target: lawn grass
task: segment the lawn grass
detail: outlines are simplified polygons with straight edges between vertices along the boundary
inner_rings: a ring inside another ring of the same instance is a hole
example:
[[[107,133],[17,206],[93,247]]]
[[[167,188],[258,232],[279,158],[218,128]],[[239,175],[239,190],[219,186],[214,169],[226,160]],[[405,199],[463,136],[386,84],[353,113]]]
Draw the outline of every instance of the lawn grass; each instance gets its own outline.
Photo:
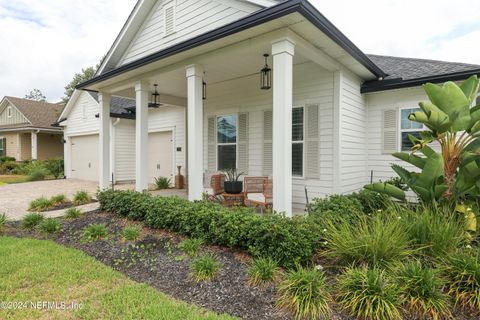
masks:
[[[4,184],[11,184],[27,182],[28,181],[28,177],[23,175],[0,175],[0,186]]]
[[[65,310],[37,310],[30,308],[19,310],[12,310],[0,309],[0,319],[213,319],[234,319],[226,315],[220,316],[183,302],[178,301],[146,285],[137,283],[79,251],[74,249],[66,248],[49,241],[0,237],[0,257],[2,257],[2,265],[0,269],[0,301],[35,301],[64,302],[68,305],[72,302],[83,304],[83,308],[77,311]]]

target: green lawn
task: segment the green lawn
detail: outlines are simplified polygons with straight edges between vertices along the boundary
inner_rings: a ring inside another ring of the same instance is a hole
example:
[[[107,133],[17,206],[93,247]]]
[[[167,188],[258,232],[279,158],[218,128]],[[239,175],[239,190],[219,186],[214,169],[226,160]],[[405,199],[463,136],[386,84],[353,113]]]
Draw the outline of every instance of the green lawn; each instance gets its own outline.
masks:
[[[28,181],[28,177],[23,175],[0,175],[0,186],[6,184],[21,183],[26,182]]]
[[[0,308],[0,319],[213,319],[234,319],[229,316],[219,316],[183,302],[178,301],[146,285],[139,284],[88,256],[80,251],[60,246],[50,241],[42,241],[30,239],[18,239],[7,237],[0,237],[0,302],[36,301],[64,302],[68,305],[72,302],[83,304],[83,308],[77,311],[65,310],[36,310],[30,307],[22,310],[7,310]]]

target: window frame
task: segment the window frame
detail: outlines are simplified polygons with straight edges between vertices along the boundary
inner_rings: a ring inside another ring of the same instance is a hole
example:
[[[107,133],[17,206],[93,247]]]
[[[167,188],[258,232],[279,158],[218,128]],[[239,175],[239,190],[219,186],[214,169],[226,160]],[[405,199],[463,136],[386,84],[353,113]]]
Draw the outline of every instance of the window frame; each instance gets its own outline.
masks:
[[[12,106],[8,106],[7,109],[7,118],[12,118]]]
[[[6,148],[5,144],[4,146],[3,143],[3,142],[5,138],[4,136],[0,136],[0,157],[3,154]],[[5,139],[5,143],[6,145],[6,141]]]
[[[164,34],[163,38],[165,38],[174,35],[176,32],[176,9],[175,0],[172,0],[172,1],[165,3],[162,10],[164,22],[163,20],[163,28]],[[166,25],[167,10],[171,8],[173,11],[173,22],[172,31],[171,33],[167,33],[167,23]]]
[[[300,105],[296,106],[292,106],[292,135],[293,137],[293,110],[296,109],[303,109],[303,117],[302,122],[303,134],[303,138],[300,142],[300,140],[294,141],[292,137],[292,151],[293,149],[293,144],[302,144],[302,174],[300,175],[295,175],[293,172],[293,157],[292,159],[292,165],[291,169],[292,173],[292,178],[295,179],[305,179],[305,146],[306,124],[306,118],[305,105]],[[293,152],[292,155],[293,156]]]
[[[239,114],[237,113],[227,113],[229,114],[225,114],[215,115],[215,142],[216,166],[216,171],[218,172],[223,171],[226,169],[220,170],[219,167],[219,146],[222,146],[235,145],[235,168],[233,169],[237,169],[238,165],[238,133],[239,133],[238,129],[238,124]],[[235,116],[236,120],[236,142],[234,143],[219,143],[218,140],[218,119],[221,117],[227,117],[229,116]]]
[[[421,108],[414,106],[416,107],[402,107],[398,108],[398,148],[397,148],[399,152],[406,152],[410,150],[403,150],[402,141],[402,135],[403,133],[420,132],[427,130],[427,127],[423,124],[422,123],[422,128],[416,129],[402,129],[402,110],[416,109],[421,111]]]

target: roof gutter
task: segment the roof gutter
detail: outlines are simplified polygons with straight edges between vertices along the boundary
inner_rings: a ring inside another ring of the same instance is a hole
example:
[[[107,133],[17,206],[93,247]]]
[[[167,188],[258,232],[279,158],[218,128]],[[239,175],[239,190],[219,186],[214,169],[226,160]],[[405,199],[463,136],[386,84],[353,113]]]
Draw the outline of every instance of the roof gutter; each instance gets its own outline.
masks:
[[[305,0],[289,0],[280,4],[257,11],[241,19],[191,39],[182,42],[178,44],[121,66],[117,68],[99,75],[78,85],[76,89],[85,89],[92,85],[154,62],[177,54],[214,41],[279,18],[292,13],[298,12],[328,36],[351,55],[378,78],[382,78],[388,76],[376,65],[357,47],[311,4]]]
[[[448,81],[455,81],[464,80],[473,75],[477,75],[480,76],[480,69],[474,69],[470,70],[446,74],[430,76],[412,79],[404,80],[400,78],[379,81],[379,80],[365,82],[361,88],[361,93],[369,93],[397,89],[419,86],[428,83],[442,83]]]

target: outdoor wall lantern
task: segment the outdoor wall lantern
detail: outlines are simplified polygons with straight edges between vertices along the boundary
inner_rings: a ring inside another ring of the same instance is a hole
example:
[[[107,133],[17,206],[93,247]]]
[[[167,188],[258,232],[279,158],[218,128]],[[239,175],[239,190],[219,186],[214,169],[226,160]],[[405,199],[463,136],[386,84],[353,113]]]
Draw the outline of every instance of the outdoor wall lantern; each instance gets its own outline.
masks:
[[[150,104],[150,107],[155,108],[159,108],[160,106],[160,104],[158,100],[160,95],[158,91],[158,84],[154,84],[155,89],[153,93],[152,94],[152,98],[154,102]]]
[[[269,54],[264,54],[265,60],[265,65],[263,69],[262,69],[260,73],[261,89],[263,90],[267,90],[271,89],[272,83],[272,70],[268,65],[268,60]]]
[[[205,72],[204,74],[204,78],[202,80],[202,99],[205,100],[207,99],[207,84],[205,80]]]

